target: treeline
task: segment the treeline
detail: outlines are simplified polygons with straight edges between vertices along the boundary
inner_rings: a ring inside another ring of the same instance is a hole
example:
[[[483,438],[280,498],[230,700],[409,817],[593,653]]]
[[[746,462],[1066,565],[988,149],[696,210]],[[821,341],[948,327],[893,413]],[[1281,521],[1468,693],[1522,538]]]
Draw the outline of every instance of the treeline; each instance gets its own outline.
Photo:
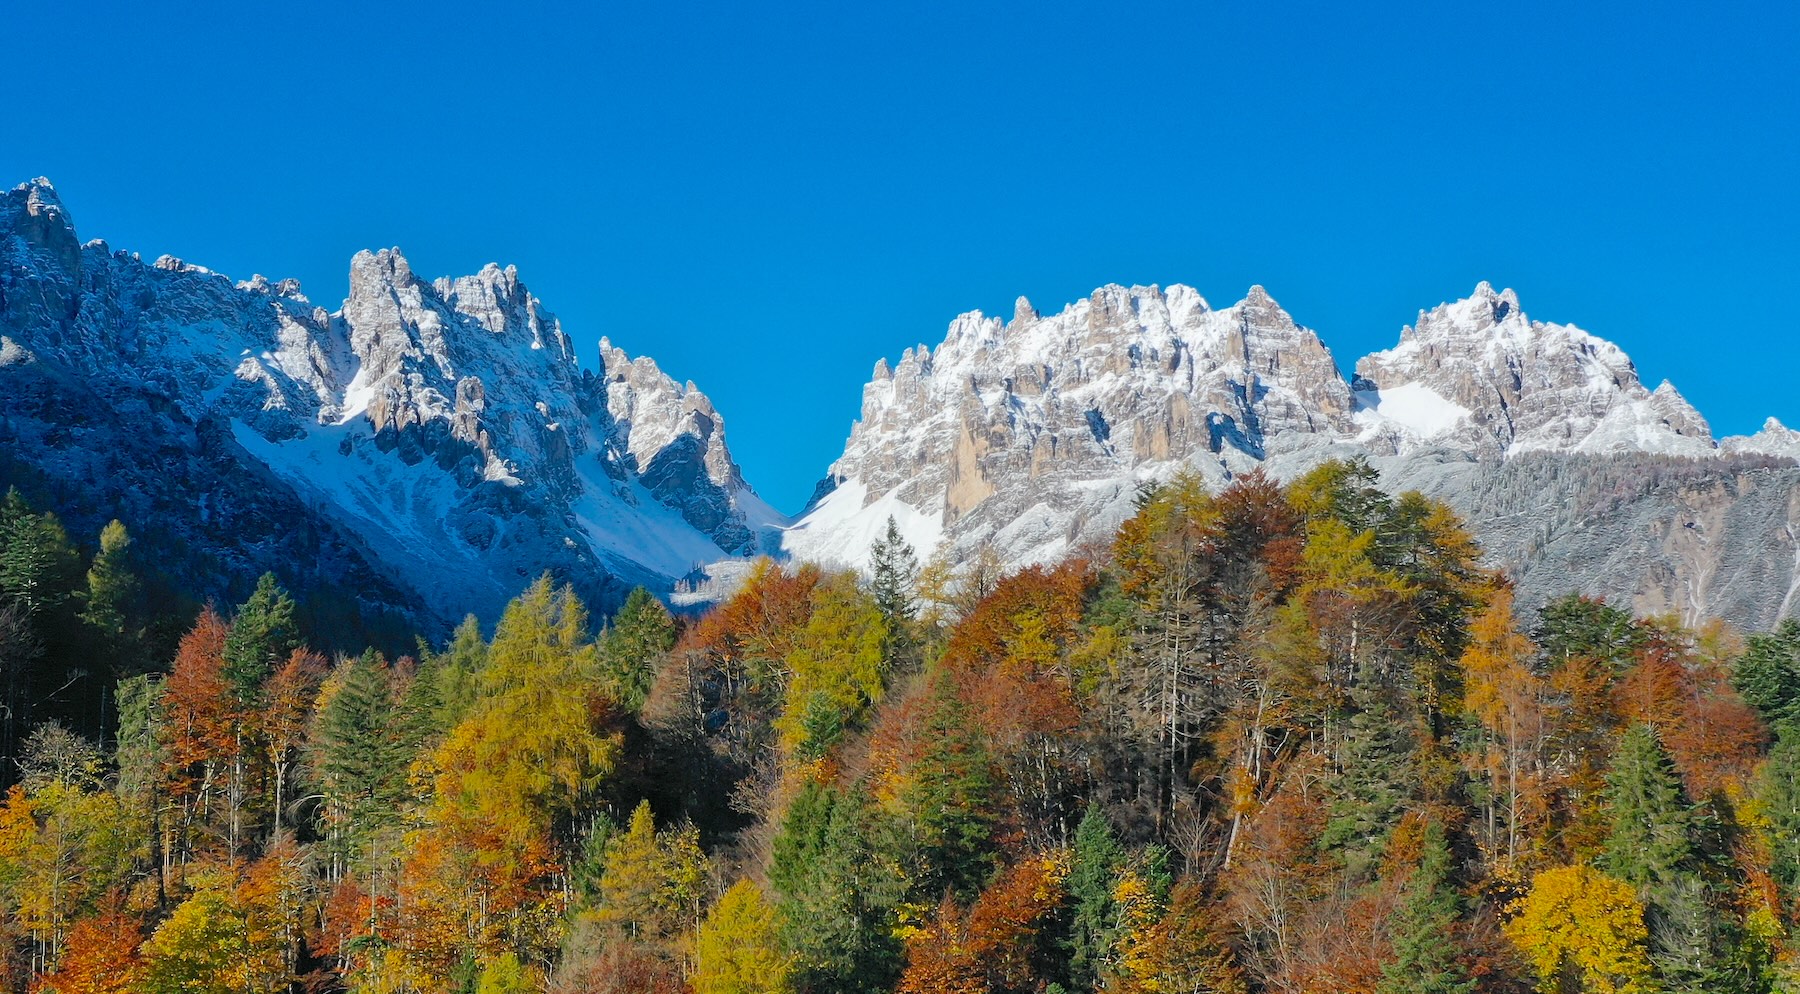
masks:
[[[38,511],[13,487],[0,500],[0,756],[18,758],[22,736],[35,724],[53,720],[96,739],[105,735],[113,716],[112,692],[118,679],[147,672],[172,647],[184,621],[176,621],[188,606],[161,584],[145,583],[134,559],[133,541],[123,524],[114,520],[100,532],[94,554],[85,557],[54,513]],[[0,786],[16,780],[16,763],[0,770]]]
[[[22,743],[0,820],[0,899],[15,986],[43,992],[686,992],[712,994],[1164,992],[1773,991],[1794,989],[1800,886],[1800,623],[1743,638],[1716,624],[1694,631],[1573,594],[1525,617],[1453,513],[1414,493],[1390,498],[1364,463],[1329,463],[1283,488],[1254,473],[1215,496],[1187,477],[1145,492],[1111,548],[1091,560],[1004,574],[990,554],[920,565],[891,524],[864,576],[761,563],[737,594],[698,621],[681,622],[641,590],[598,631],[572,593],[540,579],[485,633],[470,619],[446,645],[391,660],[374,651],[330,661],[301,643],[292,599],[269,577],[228,617],[206,608],[162,668],[118,681],[115,732],[102,741],[40,719]]]

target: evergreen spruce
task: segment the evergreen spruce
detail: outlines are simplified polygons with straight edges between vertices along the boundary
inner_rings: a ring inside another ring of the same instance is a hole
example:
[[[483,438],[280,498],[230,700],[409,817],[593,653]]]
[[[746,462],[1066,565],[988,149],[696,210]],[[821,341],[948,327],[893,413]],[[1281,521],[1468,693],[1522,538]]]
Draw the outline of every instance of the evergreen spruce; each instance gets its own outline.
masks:
[[[396,711],[390,687],[388,666],[372,649],[345,665],[341,685],[322,710],[317,738],[319,755],[316,763],[326,796],[326,832],[337,843],[338,855],[356,865],[371,838],[394,817],[404,796],[407,755],[394,720]]]
[[[1074,841],[1068,884],[1070,919],[1067,941],[1069,991],[1088,992],[1097,990],[1106,963],[1116,942],[1119,925],[1113,894],[1119,873],[1125,864],[1126,854],[1100,804],[1090,802],[1078,827]]]
[[[42,619],[62,606],[79,586],[82,576],[79,557],[54,513],[32,514],[28,512],[14,516],[16,509],[8,509],[4,535],[0,535],[0,593],[18,603],[35,619]]]
[[[1442,827],[1434,821],[1423,832],[1421,860],[1408,881],[1406,900],[1388,923],[1396,957],[1383,966],[1378,994],[1470,994],[1477,985],[1456,957],[1455,928],[1462,913],[1462,898],[1451,880],[1451,855]]]
[[[237,609],[224,646],[224,671],[240,703],[251,706],[258,701],[262,685],[273,670],[300,643],[295,621],[295,603],[270,572],[260,576],[253,594]]]
[[[1380,696],[1359,688],[1352,695],[1358,709],[1348,718],[1338,768],[1327,787],[1329,820],[1318,842],[1322,850],[1336,855],[1352,879],[1366,879],[1374,873],[1393,829],[1398,823],[1415,784],[1412,738],[1396,719],[1396,708]]]
[[[1752,634],[1747,640],[1746,651],[1734,668],[1731,683],[1743,700],[1757,710],[1767,724],[1775,728],[1800,722],[1800,620],[1790,618],[1783,621],[1774,632]]]
[[[904,540],[894,516],[887,518],[885,533],[870,546],[870,591],[888,629],[886,653],[891,662],[908,657],[917,642],[913,630],[917,615],[915,584],[918,578],[919,566],[913,547]]]
[[[624,708],[634,713],[642,709],[662,659],[674,645],[676,638],[676,624],[667,609],[643,587],[632,589],[626,601],[597,642],[601,675],[614,699]]]
[[[122,522],[113,520],[101,531],[99,549],[87,573],[87,596],[82,618],[101,635],[101,644],[114,654],[122,652],[136,616],[139,584],[129,562],[131,539]]]
[[[437,728],[447,731],[463,719],[473,707],[479,695],[481,676],[487,665],[488,646],[482,635],[477,618],[471,613],[455,629],[450,643],[444,651],[430,656],[429,677],[436,686],[435,695],[440,710],[433,723]]]
[[[1673,763],[1652,726],[1640,723],[1630,728],[1620,742],[1607,778],[1606,796],[1613,824],[1600,863],[1611,875],[1635,886],[1645,905],[1651,955],[1665,990],[1687,994],[1709,994],[1732,989],[1726,970],[1735,924],[1714,899],[1693,840],[1699,821]]]
[[[1771,872],[1787,907],[1793,907],[1800,898],[1800,728],[1790,724],[1782,727],[1762,769],[1758,793],[1768,825],[1767,836],[1771,852]]]
[[[1643,890],[1664,887],[1692,868],[1694,855],[1690,834],[1692,810],[1673,764],[1653,727],[1641,723],[1631,727],[1620,742],[1607,778],[1607,791],[1612,827],[1602,859],[1602,867],[1611,875]]]
[[[803,994],[872,994],[889,990],[900,971],[902,951],[892,925],[899,901],[897,864],[871,846],[872,827],[867,799],[857,794],[847,795],[809,781],[791,805],[774,842],[770,879],[776,892],[782,942],[795,956],[794,988]]]
[[[956,692],[954,681],[946,671],[936,679],[919,734],[925,745],[923,755],[911,766],[899,797],[907,816],[901,829],[903,847],[908,850],[913,899],[933,904],[948,893],[965,902],[975,897],[986,883],[994,867],[994,854],[990,844],[994,826],[988,796],[993,785],[989,755],[981,734]]]
[[[1630,613],[1611,606],[1602,600],[1571,593],[1547,604],[1539,611],[1539,622],[1531,634],[1546,661],[1553,667],[1576,657],[1592,658],[1621,669],[1627,666],[1646,637]]]

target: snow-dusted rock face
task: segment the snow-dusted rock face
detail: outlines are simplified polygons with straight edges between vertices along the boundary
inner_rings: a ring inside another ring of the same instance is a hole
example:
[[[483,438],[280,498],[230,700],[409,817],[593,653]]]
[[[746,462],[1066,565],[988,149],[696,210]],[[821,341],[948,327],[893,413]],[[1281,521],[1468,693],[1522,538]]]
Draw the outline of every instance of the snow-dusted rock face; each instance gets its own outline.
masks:
[[[749,489],[726,444],[723,418],[703,393],[603,340],[596,367],[584,371],[560,323],[508,268],[435,282],[418,278],[397,249],[356,255],[347,298],[335,312],[313,304],[293,281],[231,280],[168,256],[149,263],[96,241],[83,244],[49,183],[38,180],[0,195],[0,485],[16,481],[65,510],[78,537],[119,516],[162,570],[193,592],[234,601],[267,568],[315,604],[339,600],[336,615],[436,628],[471,610],[489,616],[543,569],[559,573],[603,609],[638,582],[688,604],[727,591],[757,551],[858,566],[891,514],[921,554],[967,555],[986,542],[1014,565],[1053,560],[1109,540],[1140,486],[1191,469],[1215,485],[1258,466],[1286,479],[1331,456],[1368,455],[1393,489],[1418,488],[1455,506],[1520,582],[1523,605],[1578,587],[1646,609],[1718,614],[1752,627],[1800,608],[1800,434],[1771,420],[1759,433],[1714,444],[1706,422],[1669,383],[1648,390],[1621,349],[1574,327],[1530,321],[1513,293],[1481,284],[1469,298],[1421,313],[1394,348],[1363,358],[1347,380],[1318,336],[1299,325],[1259,286],[1233,306],[1214,310],[1194,289],[1108,286],[1048,317],[1021,298],[1010,319],[959,316],[941,343],[878,362],[845,450],[800,521],[790,523]]]
[[[1688,455],[1709,455],[1715,447],[1706,421],[1666,382],[1652,392],[1643,387],[1629,358],[1615,345],[1574,327],[1530,321],[1512,289],[1497,293],[1484,281],[1470,298],[1421,312],[1416,323],[1402,331],[1399,345],[1359,360],[1355,384],[1365,410],[1378,416],[1367,421],[1366,443],[1403,452],[1426,446],[1456,448],[1486,456],[1511,455],[1528,451],[1579,452],[1651,452]]]
[[[1286,479],[1332,456],[1368,455],[1395,487],[1420,487],[1458,508],[1521,579],[1526,602],[1564,593],[1572,581],[1645,610],[1718,610],[1742,624],[1766,624],[1795,599],[1757,596],[1718,567],[1772,556],[1770,589],[1787,590],[1800,575],[1793,550],[1800,502],[1778,499],[1800,482],[1800,472],[1778,464],[1800,455],[1800,434],[1773,424],[1752,437],[1715,445],[1706,421],[1667,382],[1650,391],[1620,348],[1575,327],[1530,321],[1514,294],[1482,283],[1469,298],[1422,313],[1394,348],[1363,358],[1348,382],[1317,335],[1299,326],[1258,286],[1233,307],[1213,311],[1191,288],[1105,287],[1052,317],[1041,317],[1021,298],[1010,322],[969,313],[954,320],[941,346],[909,348],[894,367],[878,362],[847,444],[804,515],[783,536],[783,548],[796,557],[860,566],[891,514],[920,553],[937,550],[955,562],[987,543],[1012,565],[1053,560],[1110,538],[1140,485],[1191,469],[1216,486],[1258,465]],[[1571,498],[1516,519],[1494,512],[1493,490],[1525,479],[1513,464],[1525,456],[1552,460]],[[1584,483],[1624,466],[1672,483],[1594,520]],[[1682,506],[1703,510],[1717,521],[1704,534],[1682,517]],[[1556,545],[1534,537],[1537,527],[1581,533]],[[1699,460],[1699,477],[1666,471],[1670,460]],[[1664,536],[1651,546],[1638,534],[1647,528]]]
[[[1167,477],[1179,466],[1192,466],[1216,480],[1258,464],[1273,444],[1310,436],[1332,437],[1352,430],[1353,395],[1318,336],[1299,326],[1258,286],[1236,305],[1216,311],[1193,289],[1114,286],[1046,318],[1021,297],[1010,322],[973,313],[956,318],[940,346],[908,349],[892,369],[882,360],[863,392],[862,415],[808,514],[784,536],[784,548],[798,556],[855,563],[892,513],[915,546],[929,551],[946,534],[958,546],[992,540],[1015,562],[1049,561],[1111,530],[1125,517],[1139,482]]]
[[[1748,436],[1729,436],[1720,440],[1720,450],[1732,454],[1761,455],[1779,458],[1800,460],[1800,431],[1788,428],[1775,418],[1769,417],[1758,432]]]
[[[771,527],[785,524],[785,518],[764,503],[747,484],[725,444],[723,420],[710,401],[691,381],[682,386],[669,377],[648,356],[633,359],[603,336],[600,343],[600,376],[605,386],[608,412],[612,421],[610,440],[616,459],[661,501],[678,509],[689,523],[710,535],[720,547],[739,553],[761,550],[760,535]]]
[[[135,531],[169,532],[168,544],[222,549],[231,574],[273,568],[295,587],[361,585],[371,606],[391,605],[435,626],[471,610],[490,617],[537,573],[548,568],[569,578],[603,606],[637,582],[665,591],[700,564],[756,550],[758,530],[784,522],[748,489],[726,446],[723,421],[702,394],[607,345],[598,372],[583,370],[562,327],[509,268],[429,282],[416,276],[397,249],[358,253],[351,263],[349,295],[335,314],[313,305],[292,281],[237,282],[166,256],[151,264],[95,241],[82,247],[50,184],[40,179],[0,196],[0,442],[43,488],[86,487],[81,503],[99,523],[116,513]],[[315,566],[288,539],[295,531],[335,543],[337,560]],[[219,525],[218,503],[242,505],[236,528]]]

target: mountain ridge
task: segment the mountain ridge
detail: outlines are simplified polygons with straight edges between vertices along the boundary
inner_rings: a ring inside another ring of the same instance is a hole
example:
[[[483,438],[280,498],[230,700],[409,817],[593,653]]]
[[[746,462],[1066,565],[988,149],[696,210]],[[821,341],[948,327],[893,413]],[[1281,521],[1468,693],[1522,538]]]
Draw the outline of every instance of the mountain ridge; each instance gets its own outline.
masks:
[[[580,368],[572,340],[513,270],[490,265],[470,276],[425,281],[396,249],[358,252],[351,260],[348,296],[336,312],[312,304],[294,281],[239,281],[167,256],[150,263],[98,241],[79,243],[72,220],[46,180],[0,194],[0,366],[12,389],[0,415],[0,437],[54,481],[89,484],[94,508],[126,508],[147,488],[157,504],[204,504],[215,481],[198,471],[208,458],[255,464],[280,484],[232,496],[245,502],[305,506],[346,539],[347,574],[384,576],[426,628],[441,632],[467,609],[489,618],[536,573],[547,568],[567,578],[604,609],[640,582],[663,589],[705,561],[757,551],[756,529],[784,521],[753,496],[725,445],[723,420],[704,396],[609,346],[597,371]],[[77,450],[107,453],[134,471],[116,478],[67,455],[69,425],[87,425]],[[277,541],[266,528],[240,537],[247,568],[297,569],[256,548]]]
[[[1718,480],[1791,470],[1800,454],[1800,437],[1772,419],[1759,434],[1714,441],[1707,421],[1667,382],[1649,390],[1622,348],[1572,325],[1531,321],[1514,293],[1481,282],[1467,298],[1421,311],[1394,347],[1362,357],[1347,378],[1320,335],[1296,323],[1260,285],[1231,306],[1214,310],[1191,286],[1107,286],[1049,316],[1020,297],[1011,322],[969,311],[953,320],[941,344],[907,349],[897,364],[877,363],[846,447],[783,542],[789,554],[861,568],[868,544],[890,514],[917,549],[947,548],[949,562],[968,561],[985,547],[1011,566],[1053,561],[1099,541],[1130,514],[1138,487],[1192,471],[1214,487],[1254,467],[1287,479],[1329,457],[1369,458],[1394,489],[1418,488],[1453,504],[1477,529],[1528,526],[1489,518],[1480,498],[1519,456],[1541,455],[1604,477],[1607,462],[1635,462],[1652,479],[1669,476],[1660,460],[1698,460]],[[1496,560],[1521,575],[1527,599],[1547,600],[1576,578],[1593,591],[1655,610],[1724,603],[1694,588],[1681,598],[1670,590],[1762,550],[1791,560],[1796,508],[1763,503],[1755,522],[1736,520],[1734,535],[1698,550],[1675,542],[1667,516],[1688,497],[1642,493],[1629,516],[1636,531],[1611,535],[1611,547],[1631,550],[1624,558],[1576,543],[1557,547],[1506,534],[1493,543],[1516,553]],[[1726,609],[1741,624],[1765,624],[1794,606],[1739,591]],[[1581,521],[1586,511],[1578,506],[1540,509],[1558,532]],[[1553,568],[1536,568],[1517,553],[1566,548]],[[1742,502],[1739,482],[1713,489],[1713,499]],[[1600,573],[1581,564],[1581,554],[1612,565]],[[1790,589],[1792,566],[1777,578]],[[1794,478],[1773,489],[1792,494]]]
[[[1106,286],[1048,316],[1020,296],[1008,320],[970,310],[951,321],[942,341],[876,361],[845,447],[805,508],[791,519],[759,498],[726,445],[725,419],[705,393],[600,338],[595,369],[582,368],[572,337],[511,268],[490,263],[471,276],[421,279],[397,247],[354,254],[346,299],[335,312],[314,304],[295,280],[231,279],[166,255],[150,263],[98,241],[81,242],[52,185],[39,179],[0,198],[0,374],[14,390],[0,405],[0,438],[66,486],[96,480],[97,505],[167,515],[184,500],[202,509],[220,480],[197,467],[243,463],[267,484],[231,497],[262,530],[236,539],[237,569],[276,566],[274,521],[311,514],[338,549],[317,582],[359,577],[373,606],[395,605],[439,631],[467,609],[489,617],[532,575],[549,568],[605,609],[638,583],[677,601],[703,601],[708,575],[727,584],[761,553],[857,567],[891,514],[921,554],[963,558],[987,545],[1013,566],[1055,560],[1102,537],[1128,513],[1138,488],[1187,469],[1216,485],[1257,467],[1287,478],[1328,457],[1364,456],[1381,468],[1386,483],[1439,495],[1483,528],[1478,496],[1525,454],[1572,462],[1604,476],[1601,461],[1696,459],[1708,463],[1714,497],[1742,508],[1751,490],[1764,495],[1728,551],[1739,559],[1753,540],[1779,558],[1793,542],[1795,521],[1741,474],[1780,473],[1800,459],[1800,435],[1771,418],[1757,434],[1714,441],[1707,421],[1668,383],[1648,389],[1623,349],[1576,326],[1531,321],[1514,291],[1480,283],[1469,297],[1421,310],[1393,345],[1342,367],[1320,334],[1296,322],[1260,284],[1231,306],[1215,309],[1191,286]],[[1691,568],[1644,548],[1636,566],[1659,576],[1654,593],[1630,587],[1627,564],[1585,579],[1610,596],[1672,605]],[[1501,536],[1502,561],[1530,578],[1529,556],[1558,546]],[[206,529],[203,510],[183,509],[193,540],[234,541]],[[1639,494],[1646,523],[1681,501]],[[1734,597],[1735,621],[1757,622],[1770,610]],[[115,480],[93,469],[100,453],[131,470]],[[1694,587],[1684,604],[1722,603]]]

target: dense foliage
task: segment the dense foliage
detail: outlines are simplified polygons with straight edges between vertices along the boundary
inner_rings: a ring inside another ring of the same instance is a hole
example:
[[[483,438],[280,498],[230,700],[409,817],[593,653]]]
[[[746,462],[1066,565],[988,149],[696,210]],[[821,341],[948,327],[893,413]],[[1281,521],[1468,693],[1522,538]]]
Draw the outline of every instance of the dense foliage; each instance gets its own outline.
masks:
[[[1524,614],[1452,512],[1418,495],[1387,496],[1365,463],[1330,463],[1283,487],[1253,473],[1215,495],[1187,477],[1145,491],[1111,547],[1083,560],[1002,575],[990,554],[920,564],[894,527],[875,544],[869,577],[761,562],[736,594],[699,619],[679,619],[641,591],[598,627],[567,588],[540,578],[486,634],[472,618],[444,645],[392,660],[375,651],[330,660],[309,648],[294,599],[267,577],[240,606],[182,619],[179,645],[159,659],[120,525],[109,527],[90,556],[16,496],[0,508],[0,663],[4,663],[10,788],[0,806],[0,925],[12,984],[41,992],[682,992],[697,994],[1219,992],[1767,992],[1800,985],[1800,623],[1748,636],[1628,613],[1578,593]],[[59,713],[54,691],[85,661],[112,681],[100,716]]]

